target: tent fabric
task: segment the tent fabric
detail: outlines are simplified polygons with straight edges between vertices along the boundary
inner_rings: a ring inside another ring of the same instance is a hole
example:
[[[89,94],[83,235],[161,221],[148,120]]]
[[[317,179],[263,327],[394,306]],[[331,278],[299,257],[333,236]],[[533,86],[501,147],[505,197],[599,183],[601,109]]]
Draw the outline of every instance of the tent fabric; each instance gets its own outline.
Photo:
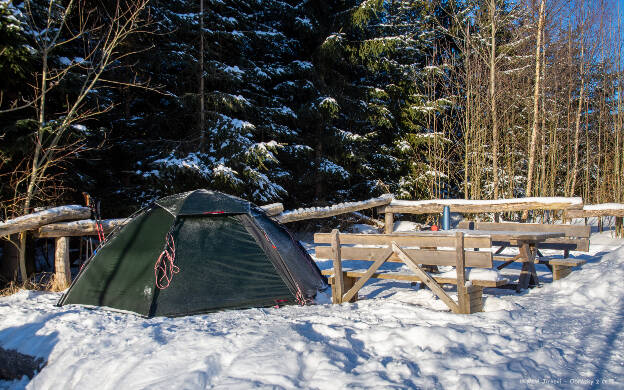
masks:
[[[174,195],[158,200],[156,204],[166,209],[174,215],[198,215],[218,213],[238,214],[250,212],[250,203],[242,199],[229,195],[221,193],[204,190],[196,190],[185,193]]]
[[[161,199],[142,211],[103,245],[89,261],[60,300],[58,305],[75,304],[106,307],[137,313],[144,316],[178,316],[229,309],[270,306],[277,304],[310,302],[318,292],[328,288],[326,279],[306,252],[282,225],[266,216],[262,210],[239,198],[207,190],[198,190]],[[173,275],[169,287],[161,289],[156,285],[155,263],[167,246],[167,235],[172,236],[175,249],[174,263],[180,271]]]

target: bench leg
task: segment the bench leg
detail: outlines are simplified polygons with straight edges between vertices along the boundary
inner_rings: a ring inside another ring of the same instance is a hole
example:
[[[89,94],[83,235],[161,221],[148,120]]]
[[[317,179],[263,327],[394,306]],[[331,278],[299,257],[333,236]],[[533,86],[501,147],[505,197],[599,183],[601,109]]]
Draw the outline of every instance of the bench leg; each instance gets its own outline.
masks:
[[[477,286],[472,286],[467,288],[465,294],[461,294],[458,298],[460,309],[461,314],[470,314],[483,311],[483,287]]]
[[[561,265],[552,265],[553,279],[554,280],[558,280],[563,278],[567,276],[571,273],[573,267]]]
[[[346,273],[347,272],[343,272],[343,276],[344,290],[347,291],[355,284],[358,279],[359,278],[353,277],[348,277]],[[332,301],[335,302],[338,295],[336,284],[335,282],[334,284],[334,278],[329,278],[329,281],[332,287]],[[354,302],[358,300],[358,294],[356,293],[352,299],[348,302]]]
[[[519,292],[524,289],[527,289],[531,285],[539,286],[539,279],[538,279],[534,263],[536,254],[534,248],[526,243],[522,243],[519,247],[520,257],[523,262],[521,270],[519,282],[516,291]]]

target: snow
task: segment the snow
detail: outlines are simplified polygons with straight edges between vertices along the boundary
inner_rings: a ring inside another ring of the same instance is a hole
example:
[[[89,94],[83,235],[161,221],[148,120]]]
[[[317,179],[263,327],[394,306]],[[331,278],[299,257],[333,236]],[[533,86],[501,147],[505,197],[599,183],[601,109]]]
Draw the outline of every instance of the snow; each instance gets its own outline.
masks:
[[[268,388],[297,389],[376,388],[545,389],[568,388],[622,388],[624,380],[624,287],[624,248],[622,240],[610,238],[610,232],[593,235],[590,254],[571,253],[589,261],[566,278],[520,294],[508,290],[485,289],[484,312],[470,315],[454,315],[428,290],[417,290],[408,283],[389,281],[369,282],[360,293],[361,300],[353,304],[300,306],[229,311],[185,317],[144,319],[138,316],[76,306],[54,307],[61,293],[23,291],[0,299],[0,346],[42,358],[48,363],[32,380],[0,381],[0,388],[56,389],[61,388],[133,389],[204,388],[227,389]]]
[[[217,164],[212,170],[213,175],[216,177],[222,178],[224,181],[238,185],[244,184],[238,177],[238,173],[234,170],[222,164]]]
[[[312,67],[314,67],[312,63],[308,61],[307,61],[296,60],[291,63],[303,70],[309,70],[314,68]]]
[[[415,222],[407,221],[396,221],[393,226],[394,226],[393,231],[396,232],[403,232],[420,231],[421,229],[421,224]]]
[[[343,179],[348,179],[350,175],[347,170],[331,161],[327,159],[322,159],[319,164],[318,168],[320,172],[326,173],[339,176]]]
[[[73,124],[71,127],[79,131],[84,132],[88,129],[87,128],[85,125],[79,124]]]
[[[167,168],[186,170],[194,172],[204,177],[210,177],[210,169],[202,160],[202,155],[195,153],[189,153],[186,157],[177,158],[173,153],[166,157],[155,161],[154,160],[153,164]],[[153,171],[147,174],[147,176],[153,175]],[[136,173],[140,174],[140,170]],[[158,177],[158,174],[154,175]]]
[[[239,79],[241,79],[242,75],[244,75],[244,72],[237,66],[227,66],[222,69],[222,70],[227,73]]]

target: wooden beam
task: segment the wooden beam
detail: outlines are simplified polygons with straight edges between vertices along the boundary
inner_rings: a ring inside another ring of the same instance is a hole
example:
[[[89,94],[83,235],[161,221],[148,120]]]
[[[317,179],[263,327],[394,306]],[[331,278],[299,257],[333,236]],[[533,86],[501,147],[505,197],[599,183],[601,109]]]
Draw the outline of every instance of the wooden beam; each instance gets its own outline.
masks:
[[[284,207],[282,203],[275,203],[266,205],[262,206],[258,207],[263,210],[267,216],[273,216],[281,214],[284,210]]]
[[[521,198],[490,200],[437,199],[432,200],[414,201],[393,200],[389,205],[377,209],[381,213],[387,212],[392,213],[425,214],[442,213],[444,206],[449,206],[452,212],[467,213],[479,213],[502,212],[532,210],[559,210],[582,209],[583,205],[582,198],[578,197],[573,198],[557,197],[549,198]]]
[[[392,249],[417,276],[443,301],[446,303],[453,313],[460,313],[460,309],[456,302],[451,298],[437,282],[433,279],[404,251],[394,242],[392,242]]]
[[[376,272],[370,278],[393,280],[416,282],[422,282],[422,279],[416,275],[412,274],[399,273],[395,272]],[[509,284],[509,279],[500,279],[498,280],[471,280],[472,286],[491,287],[500,287]],[[433,275],[432,278],[439,284],[451,284],[453,285],[457,283],[457,279],[454,277],[442,277]],[[342,273],[348,277],[360,278],[364,273],[360,271],[343,271]],[[322,270],[322,275],[329,275],[330,283],[333,283],[333,269]]]
[[[451,232],[437,232],[432,234],[431,232],[416,232],[412,233],[374,234],[351,234],[345,233],[341,234],[341,244],[378,245],[390,245],[393,240],[403,247],[454,247],[455,243],[455,235]],[[486,235],[476,236],[466,235],[464,239],[464,248],[491,248],[492,244],[491,237]],[[314,240],[315,244],[330,243],[332,236],[328,233],[315,233]]]
[[[469,297],[466,290],[465,261],[465,253],[463,244],[464,236],[462,232],[457,232],[455,236],[456,271],[457,279],[457,292],[460,312],[464,314],[470,314],[470,306]]]
[[[331,290],[337,294],[332,296],[332,303],[338,304],[342,303],[342,299],[344,291],[344,284],[341,259],[341,245],[340,241],[339,232],[337,229],[334,229],[331,234],[332,234],[331,247],[333,264],[335,280],[335,287],[337,288]]]
[[[0,237],[5,236],[24,231],[33,230],[38,228],[44,225],[61,221],[68,220],[82,219],[89,218],[91,214],[90,208],[77,205],[68,205],[64,206],[56,207],[26,215],[0,223]]]
[[[389,204],[392,200],[392,195],[386,195],[381,197],[358,202],[348,202],[326,207],[316,207],[303,209],[291,210],[286,211],[274,217],[281,223],[287,223],[302,220],[324,218],[352,212],[381,206]]]
[[[71,275],[69,257],[69,237],[59,237],[55,239],[55,269],[54,284],[56,289],[61,290],[67,288],[71,282]]]
[[[404,248],[402,249],[420,264],[440,266],[456,266],[456,253],[452,250],[422,249],[414,249]],[[355,260],[374,261],[385,249],[385,247],[370,248],[341,246],[341,260]],[[467,251],[465,254],[466,267],[491,268],[493,265],[491,252],[479,251]],[[333,253],[330,246],[315,246],[315,256],[319,259],[333,259]],[[392,255],[387,262],[402,262],[398,255]]]
[[[591,227],[582,225],[558,224],[521,223],[508,222],[504,223],[486,222],[462,221],[458,224],[458,229],[469,229],[491,231],[503,231],[526,232],[561,232],[565,233],[565,237],[582,237],[586,238],[590,237],[591,231]],[[556,240],[561,240],[561,238],[556,238]]]
[[[572,271],[572,267],[568,266],[556,265],[552,265],[553,280],[559,280],[569,275]]]
[[[97,235],[96,221],[92,220],[82,220],[70,222],[51,224],[40,227],[35,233],[35,237],[41,238],[60,237]],[[119,226],[122,226],[128,223],[132,219],[126,218],[122,219],[112,219],[100,221],[106,235]]]
[[[349,213],[352,215],[357,218],[361,220],[365,223],[370,224],[378,228],[384,228],[385,226],[384,222],[381,221],[368,216],[356,211]]]

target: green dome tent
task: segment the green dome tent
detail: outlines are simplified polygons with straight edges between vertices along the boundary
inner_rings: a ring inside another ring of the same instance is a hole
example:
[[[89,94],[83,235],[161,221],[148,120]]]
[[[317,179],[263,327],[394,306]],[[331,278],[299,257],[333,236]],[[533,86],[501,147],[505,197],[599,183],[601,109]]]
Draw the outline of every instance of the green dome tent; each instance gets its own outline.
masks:
[[[108,240],[86,264],[57,305],[78,304],[107,307],[119,310],[135,312],[144,316],[179,316],[228,309],[269,306],[285,303],[309,303],[318,292],[327,288],[326,279],[304,249],[283,226],[266,216],[262,210],[243,199],[207,190],[196,190],[160,199],[144,209]]]

